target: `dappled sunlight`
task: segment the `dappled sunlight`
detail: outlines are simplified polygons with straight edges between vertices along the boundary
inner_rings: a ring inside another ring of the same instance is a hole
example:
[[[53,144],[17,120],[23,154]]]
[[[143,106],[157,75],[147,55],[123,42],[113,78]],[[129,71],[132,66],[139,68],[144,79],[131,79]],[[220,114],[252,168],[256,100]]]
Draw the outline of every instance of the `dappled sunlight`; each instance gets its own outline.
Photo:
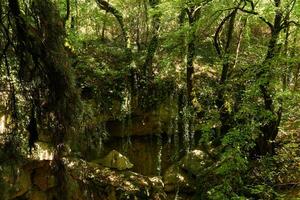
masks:
[[[32,155],[28,155],[28,158],[39,160],[53,160],[54,154],[54,148],[48,144],[47,143],[39,142],[35,144],[35,147],[32,153]]]
[[[5,125],[6,119],[5,115],[4,115],[0,117],[0,134],[3,134],[5,131],[6,130]]]

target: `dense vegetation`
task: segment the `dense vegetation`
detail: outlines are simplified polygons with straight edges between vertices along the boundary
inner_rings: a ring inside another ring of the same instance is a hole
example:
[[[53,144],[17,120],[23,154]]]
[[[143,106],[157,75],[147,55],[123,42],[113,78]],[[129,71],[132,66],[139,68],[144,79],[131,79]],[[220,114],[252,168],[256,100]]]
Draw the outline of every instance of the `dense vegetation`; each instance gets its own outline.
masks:
[[[193,149],[200,149],[206,154],[204,167],[196,174],[197,184],[194,199],[274,199],[286,198],[281,193],[283,189],[299,188],[300,176],[300,153],[299,149],[300,135],[300,31],[300,3],[295,0],[115,0],[0,0],[0,99],[0,175],[0,199],[7,199],[13,186],[8,184],[5,178],[8,169],[13,176],[17,176],[18,167],[29,160],[35,160],[36,142],[47,141],[53,150],[53,172],[56,178],[57,199],[68,199],[65,157],[76,157],[91,161],[101,154],[103,143],[110,138],[116,123],[122,124],[119,131],[125,138],[138,130],[133,123],[142,121],[138,116],[153,116],[148,113],[155,113],[159,126],[153,134],[161,138],[167,135],[176,148],[172,161],[176,162]],[[130,146],[130,137],[122,144]]]

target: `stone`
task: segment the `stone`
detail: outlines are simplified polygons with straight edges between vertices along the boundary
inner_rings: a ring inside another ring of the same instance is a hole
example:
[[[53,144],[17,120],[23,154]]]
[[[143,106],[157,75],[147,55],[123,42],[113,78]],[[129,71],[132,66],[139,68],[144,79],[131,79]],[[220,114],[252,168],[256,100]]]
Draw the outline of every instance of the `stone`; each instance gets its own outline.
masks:
[[[134,166],[133,165],[126,156],[123,155],[117,151],[116,150],[112,150],[108,155],[104,157],[104,158],[97,161],[96,162],[106,167],[112,168],[114,169],[123,170],[130,169]]]
[[[56,185],[56,181],[54,176],[49,174],[49,173],[45,172],[47,173],[42,173],[42,171],[40,171],[36,173],[34,177],[34,181],[33,179],[34,184],[38,186],[40,190],[45,191],[49,189],[54,187]]]
[[[194,150],[189,152],[179,161],[179,163],[180,167],[186,170],[194,175],[197,175],[203,168],[205,164],[205,162],[206,156],[204,152],[200,150]]]
[[[46,193],[45,193],[41,191],[32,191],[31,195],[30,196],[30,200],[47,200],[47,196]]]
[[[43,160],[45,161],[39,161],[31,162],[31,164],[23,167],[29,171],[30,171],[32,183],[33,185],[37,186],[38,189],[42,191],[46,191],[51,188],[53,188],[56,184],[56,180],[53,174],[52,175],[52,170],[50,165],[50,161]]]
[[[195,190],[195,182],[191,176],[190,176],[178,166],[176,165],[172,165],[171,167],[167,169],[163,177],[164,185],[164,190],[167,192],[173,192],[179,189],[182,191],[186,191],[186,192]]]
[[[31,186],[32,186],[30,178],[30,174],[27,171],[21,170],[20,174],[17,179],[14,187],[15,189],[15,191],[12,197],[12,199],[17,197],[21,196],[30,190]]]

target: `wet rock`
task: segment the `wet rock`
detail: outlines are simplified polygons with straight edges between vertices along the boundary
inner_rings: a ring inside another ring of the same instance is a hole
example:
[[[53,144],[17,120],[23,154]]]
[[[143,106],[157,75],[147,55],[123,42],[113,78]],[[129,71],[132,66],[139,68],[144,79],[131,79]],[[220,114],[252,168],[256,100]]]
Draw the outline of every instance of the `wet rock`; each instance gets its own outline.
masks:
[[[102,159],[94,162],[96,162],[106,167],[107,167],[120,170],[130,169],[134,166],[133,165],[126,156],[122,155],[122,154],[115,150],[112,150],[109,154]]]
[[[180,167],[186,170],[194,175],[197,175],[203,168],[205,164],[205,162],[206,156],[204,152],[200,150],[195,150],[188,152],[180,161],[179,163]]]
[[[188,174],[178,166],[174,165],[171,166],[171,167],[167,169],[163,177],[164,185],[164,190],[167,192],[173,192],[177,190],[178,189],[182,191],[187,192],[194,191],[195,189],[195,180]]]

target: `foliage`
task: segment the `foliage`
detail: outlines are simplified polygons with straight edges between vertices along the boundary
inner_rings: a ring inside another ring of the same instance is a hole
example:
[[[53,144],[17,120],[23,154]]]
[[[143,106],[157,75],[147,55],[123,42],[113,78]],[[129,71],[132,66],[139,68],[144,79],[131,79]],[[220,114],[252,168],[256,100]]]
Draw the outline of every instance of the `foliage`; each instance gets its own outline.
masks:
[[[105,126],[108,121],[121,121],[129,126],[131,117],[158,110],[163,103],[170,101],[170,113],[175,129],[171,131],[181,152],[185,153],[194,148],[203,148],[210,157],[207,161],[207,169],[198,175],[198,194],[201,199],[275,199],[278,195],[276,191],[278,185],[299,181],[299,171],[296,166],[299,162],[299,89],[300,85],[299,32],[300,3],[294,0],[253,1],[249,0],[151,0],[147,1],[127,0],[86,0],[82,1],[44,0],[10,0],[0,3],[0,65],[0,117],[4,117],[5,130],[0,132],[0,174],[5,160],[10,160],[12,165],[29,156],[35,142],[39,140],[35,132],[50,134],[51,142],[56,148],[57,168],[61,167],[64,174],[61,147],[70,143],[73,155],[90,160],[100,155],[103,141],[111,137]],[[0,179],[0,190],[5,186]],[[168,123],[162,120],[160,124]]]

